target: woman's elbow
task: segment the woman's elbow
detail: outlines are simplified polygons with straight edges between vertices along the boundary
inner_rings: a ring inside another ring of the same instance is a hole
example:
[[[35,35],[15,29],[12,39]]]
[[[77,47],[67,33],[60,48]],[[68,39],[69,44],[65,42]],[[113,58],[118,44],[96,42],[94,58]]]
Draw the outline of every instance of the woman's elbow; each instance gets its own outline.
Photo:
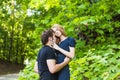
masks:
[[[35,74],[36,73],[39,73],[38,70],[34,69]]]
[[[51,75],[52,74],[56,73],[55,72],[54,68],[53,70],[50,70]]]
[[[68,58],[72,59],[75,58],[73,57],[75,56],[72,56]]]
[[[34,70],[34,72],[38,73],[38,66],[37,65],[39,64],[35,63]]]
[[[73,59],[75,56],[76,55],[73,55],[69,56],[69,58]]]

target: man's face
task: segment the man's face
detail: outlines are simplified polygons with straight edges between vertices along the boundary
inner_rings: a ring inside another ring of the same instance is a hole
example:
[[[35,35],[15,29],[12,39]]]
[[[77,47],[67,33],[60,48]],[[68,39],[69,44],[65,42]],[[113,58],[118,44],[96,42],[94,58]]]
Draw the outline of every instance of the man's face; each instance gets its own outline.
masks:
[[[56,40],[55,33],[53,33],[52,42],[54,43]]]
[[[53,32],[53,36],[49,38],[49,43],[50,41],[51,46],[55,43],[56,37],[55,39],[55,34]]]

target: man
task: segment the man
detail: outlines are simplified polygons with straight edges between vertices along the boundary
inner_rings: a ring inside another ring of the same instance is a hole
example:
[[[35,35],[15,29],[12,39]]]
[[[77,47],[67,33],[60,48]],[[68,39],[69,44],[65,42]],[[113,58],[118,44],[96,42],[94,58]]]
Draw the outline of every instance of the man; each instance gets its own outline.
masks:
[[[57,76],[53,73],[55,73],[60,70],[69,63],[70,59],[66,57],[62,63],[58,64],[56,64],[56,57],[53,47],[52,49],[52,45],[54,41],[54,35],[52,30],[50,29],[45,31],[44,31],[41,36],[41,41],[44,46],[40,49],[37,59],[38,64],[38,68],[40,77],[40,80],[57,80],[56,77]]]

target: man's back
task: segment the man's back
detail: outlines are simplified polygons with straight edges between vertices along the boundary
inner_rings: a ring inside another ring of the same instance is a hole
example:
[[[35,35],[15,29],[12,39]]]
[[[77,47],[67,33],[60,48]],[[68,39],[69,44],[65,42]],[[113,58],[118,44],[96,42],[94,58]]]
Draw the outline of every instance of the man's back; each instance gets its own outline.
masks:
[[[56,80],[55,77],[55,75],[50,73],[50,72],[47,65],[47,60],[50,59],[56,59],[53,48],[52,48],[48,46],[45,46],[41,48],[39,52],[37,60],[38,62],[38,67],[40,78],[40,80]]]

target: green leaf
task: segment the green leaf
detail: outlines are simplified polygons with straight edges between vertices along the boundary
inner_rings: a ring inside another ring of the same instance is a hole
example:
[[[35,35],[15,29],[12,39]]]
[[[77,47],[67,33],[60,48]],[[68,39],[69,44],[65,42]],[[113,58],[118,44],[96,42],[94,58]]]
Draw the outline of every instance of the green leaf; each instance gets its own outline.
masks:
[[[120,14],[120,8],[118,11],[118,14]]]
[[[103,35],[104,33],[104,31],[99,29],[96,29],[95,31],[100,34]]]

